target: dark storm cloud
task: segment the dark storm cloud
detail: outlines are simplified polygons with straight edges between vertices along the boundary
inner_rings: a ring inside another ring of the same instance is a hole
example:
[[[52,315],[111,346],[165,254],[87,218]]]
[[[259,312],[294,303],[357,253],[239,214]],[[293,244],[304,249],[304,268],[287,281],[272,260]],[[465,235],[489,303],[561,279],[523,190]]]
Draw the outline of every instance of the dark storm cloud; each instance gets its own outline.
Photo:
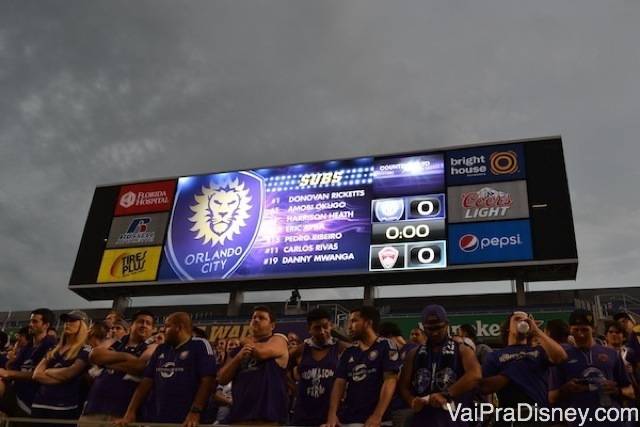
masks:
[[[6,1],[0,4],[0,219],[0,283],[4,294],[0,310],[46,304],[58,307],[86,304],[65,290],[94,186],[98,184],[220,170],[557,134],[563,134],[581,261],[578,285],[635,284],[639,251],[634,243],[640,235],[636,189],[638,180],[640,87],[639,3],[631,2],[564,1],[516,2],[504,0],[476,1],[234,1],[72,1],[62,2]]]

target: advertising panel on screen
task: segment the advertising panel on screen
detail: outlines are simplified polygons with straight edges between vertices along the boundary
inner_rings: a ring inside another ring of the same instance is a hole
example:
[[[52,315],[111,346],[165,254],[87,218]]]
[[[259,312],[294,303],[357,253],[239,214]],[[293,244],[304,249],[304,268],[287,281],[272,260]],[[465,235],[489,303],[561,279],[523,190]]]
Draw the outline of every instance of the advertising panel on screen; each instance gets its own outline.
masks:
[[[107,248],[113,248],[143,246],[148,246],[163,245],[166,227],[168,223],[169,213],[162,213],[142,214],[138,215],[121,217],[115,217],[112,223],[107,243]]]
[[[505,182],[449,187],[448,191],[449,211],[449,223],[487,221],[525,218],[529,217],[529,210],[526,181]]]
[[[511,145],[487,146],[448,152],[446,161],[448,185],[459,185],[483,182],[490,182],[525,179],[525,165],[524,150],[522,144]]]
[[[175,180],[168,181],[147,183],[122,186],[115,210],[116,216],[165,211],[170,210],[175,186]]]
[[[400,283],[392,277],[405,277],[408,283],[451,280],[464,282],[479,277],[489,281],[514,273],[506,268],[521,265],[532,278],[559,280],[576,276],[577,256],[561,143],[557,137],[539,141],[489,144],[429,152],[367,157],[215,173],[97,188],[70,283],[72,289],[115,283],[135,292],[139,283],[170,285],[171,292],[195,292],[197,284],[248,283],[256,290],[261,279],[265,290],[286,280],[296,280],[296,287],[321,281],[317,278],[331,277],[337,287],[354,283],[350,276],[380,283]],[[495,266],[504,263],[505,267],[480,276],[471,273]],[[147,286],[140,292],[155,293]]]
[[[450,260],[451,264],[472,264],[488,262],[501,262],[519,260],[531,260],[533,256],[531,240],[530,225],[528,220],[519,220],[515,221],[505,221],[487,222],[472,224],[454,224],[449,227],[451,247]]]
[[[155,280],[157,273],[160,257],[161,247],[142,247],[138,248],[118,249],[105,250],[98,276],[98,283],[125,282],[144,281]]]

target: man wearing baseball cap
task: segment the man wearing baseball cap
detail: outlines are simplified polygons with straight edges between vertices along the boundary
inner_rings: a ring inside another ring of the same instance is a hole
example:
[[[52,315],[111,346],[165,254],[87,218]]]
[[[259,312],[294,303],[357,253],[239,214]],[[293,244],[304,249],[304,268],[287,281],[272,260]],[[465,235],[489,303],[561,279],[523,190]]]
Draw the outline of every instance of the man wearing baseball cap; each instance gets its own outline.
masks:
[[[567,359],[567,354],[561,345],[554,341],[540,329],[531,316],[521,311],[516,311],[508,316],[502,328],[502,335],[505,347],[489,354],[483,365],[483,379],[481,385],[481,391],[485,394],[497,393],[500,408],[518,408],[518,404],[525,403],[532,405],[536,404],[540,407],[548,407],[548,383],[549,371],[552,366],[563,362]],[[495,426],[532,426],[541,424],[524,422],[512,423],[499,419]],[[537,338],[540,345],[533,347],[530,343],[533,338]]]
[[[592,313],[585,310],[576,310],[571,313],[569,320],[570,331],[575,340],[576,346],[567,348],[568,360],[557,366],[556,375],[552,377],[551,396],[553,400],[573,408],[589,409],[592,416],[597,408],[620,408],[620,400],[623,396],[630,399],[634,398],[633,389],[624,369],[623,363],[618,353],[613,349],[598,345],[593,338],[594,322]],[[606,426],[625,426],[629,423],[607,421]],[[592,417],[591,421],[587,420],[584,426],[603,425]],[[572,427],[579,425],[579,421],[568,424]]]
[[[465,426],[469,423],[452,420],[447,407],[450,403],[469,405],[472,397],[470,392],[477,386],[481,378],[481,368],[473,350],[466,345],[457,343],[449,335],[449,322],[445,309],[439,305],[429,305],[422,311],[422,322],[427,339],[426,343],[410,351],[407,355],[402,369],[399,388],[402,396],[415,412],[411,426],[418,427],[429,425],[438,426]]]

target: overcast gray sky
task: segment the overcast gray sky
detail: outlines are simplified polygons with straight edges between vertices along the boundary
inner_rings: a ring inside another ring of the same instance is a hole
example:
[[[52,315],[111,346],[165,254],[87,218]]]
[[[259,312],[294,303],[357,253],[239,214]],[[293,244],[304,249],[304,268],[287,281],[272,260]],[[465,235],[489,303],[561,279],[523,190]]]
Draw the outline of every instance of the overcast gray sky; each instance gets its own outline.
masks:
[[[98,184],[261,166],[560,134],[563,138],[580,256],[578,281],[543,285],[547,287],[637,285],[640,271],[640,208],[638,186],[640,182],[640,2],[633,0],[393,0],[333,0],[73,1],[55,2],[3,0],[0,7],[0,310],[33,308],[42,305],[59,308],[89,305],[66,289],[94,188]],[[445,292],[438,285],[404,290],[383,289],[382,295]],[[167,304],[190,300],[173,297],[159,300]],[[471,287],[462,285],[451,288],[465,293]],[[210,296],[198,302],[221,300]],[[485,291],[502,289],[483,285]]]

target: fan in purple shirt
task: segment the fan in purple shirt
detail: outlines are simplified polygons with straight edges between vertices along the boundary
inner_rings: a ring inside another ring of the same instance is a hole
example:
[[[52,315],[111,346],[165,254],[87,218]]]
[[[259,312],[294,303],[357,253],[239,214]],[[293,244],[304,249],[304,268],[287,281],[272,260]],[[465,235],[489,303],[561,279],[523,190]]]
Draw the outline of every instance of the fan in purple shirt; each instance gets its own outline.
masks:
[[[326,423],[326,427],[335,427],[342,425],[354,423],[369,426],[378,426],[385,422],[387,411],[395,391],[400,364],[400,357],[398,351],[393,342],[385,338],[379,338],[376,333],[380,319],[379,313],[374,307],[364,306],[351,311],[349,321],[349,331],[352,339],[356,341],[355,345],[346,349],[340,359],[336,376],[331,395],[330,405]],[[340,404],[346,389],[346,395],[342,404]]]
[[[401,365],[403,364],[406,357],[411,350],[418,347],[418,344],[411,342],[407,343],[403,336],[400,328],[396,323],[390,322],[382,322],[379,327],[379,335],[384,338],[390,339],[395,345],[399,352]],[[391,403],[389,409],[391,413],[392,422],[394,426],[404,426],[412,416],[413,412],[404,400],[400,394],[398,383]]]
[[[415,413],[411,425],[420,427],[425,425],[442,426],[462,426],[467,424],[460,421],[453,421],[445,406],[452,401],[459,404],[468,405],[471,399],[471,392],[481,380],[481,370],[478,361],[471,347],[455,342],[449,335],[449,322],[445,309],[439,305],[429,305],[423,310],[422,320],[427,339],[426,343],[407,353],[400,380],[400,393]]]
[[[218,380],[220,384],[225,385],[232,381],[232,404],[229,414],[224,422],[228,424],[259,424],[272,423],[283,424],[287,422],[288,410],[287,381],[286,372],[289,356],[286,337],[280,334],[274,334],[275,324],[275,317],[272,311],[266,306],[259,306],[254,308],[250,324],[251,338],[247,340],[243,346],[227,356],[227,363],[220,369]]]
[[[506,347],[489,354],[483,366],[483,373],[484,377],[481,384],[481,389],[484,394],[496,393],[501,407],[512,408],[517,408],[519,403],[537,404],[544,407],[549,406],[548,397],[548,387],[549,369],[555,364],[562,363],[567,357],[566,353],[562,346],[552,339],[541,330],[531,316],[521,311],[516,311],[508,316],[502,330],[502,335]],[[540,342],[539,346],[533,347],[527,343],[534,337]],[[532,425],[525,423],[517,423],[516,425]]]
[[[185,427],[196,427],[201,421],[201,415],[206,408],[207,402],[215,384],[216,365],[213,351],[208,341],[192,336],[192,322],[188,313],[177,312],[168,316],[165,321],[165,343],[158,346],[144,371],[144,377],[135,390],[124,417],[115,421],[119,426],[135,421],[139,410],[150,392],[153,392],[152,410],[148,421],[162,423],[181,423]]]
[[[81,411],[80,395],[85,383],[83,375],[86,371],[89,364],[88,360],[90,348],[86,344],[89,329],[88,324],[90,320],[84,312],[75,310],[61,316],[60,318],[64,323],[64,330],[60,341],[56,347],[44,358],[40,362],[33,372],[33,379],[40,384],[32,404],[32,417],[37,418],[66,419],[77,419]]]
[[[102,346],[93,349],[90,356],[90,361],[102,368],[100,374],[95,380],[90,390],[86,405],[78,424],[84,421],[108,421],[124,416],[132,396],[141,380],[146,365],[157,346],[155,344],[147,345],[146,341],[151,335],[154,325],[154,319],[153,314],[147,311],[141,311],[134,314],[130,334],[115,342],[111,341],[110,347]]]
[[[575,346],[567,350],[568,360],[558,366],[551,387],[550,398],[553,402],[566,403],[569,407],[582,409],[590,408],[593,413],[598,408],[620,408],[619,399],[623,397],[634,400],[634,392],[626,373],[621,359],[618,353],[613,349],[596,344],[593,338],[594,324],[592,314],[585,310],[576,310],[570,316],[569,321],[571,334],[575,340]],[[626,426],[630,423],[607,421],[608,426]],[[603,425],[599,422],[594,419],[583,424],[587,426]],[[568,424],[573,427],[580,423],[576,422]]]
[[[304,341],[303,345],[298,347],[299,351],[291,355],[295,360],[295,374],[298,381],[292,424],[298,426],[318,426],[324,422],[329,408],[331,390],[334,382],[340,353],[344,350],[345,344],[332,338],[332,326],[329,313],[323,309],[319,308],[308,312],[307,321],[310,338]]]
[[[56,344],[57,339],[47,336],[47,331],[55,322],[55,316],[51,310],[44,308],[32,311],[30,318],[28,330],[30,335],[28,343],[18,353],[15,360],[9,363],[9,367],[0,366],[0,410],[10,416],[29,416],[31,412],[31,405],[38,388],[38,383],[34,382],[32,378],[33,371],[43,358]]]

